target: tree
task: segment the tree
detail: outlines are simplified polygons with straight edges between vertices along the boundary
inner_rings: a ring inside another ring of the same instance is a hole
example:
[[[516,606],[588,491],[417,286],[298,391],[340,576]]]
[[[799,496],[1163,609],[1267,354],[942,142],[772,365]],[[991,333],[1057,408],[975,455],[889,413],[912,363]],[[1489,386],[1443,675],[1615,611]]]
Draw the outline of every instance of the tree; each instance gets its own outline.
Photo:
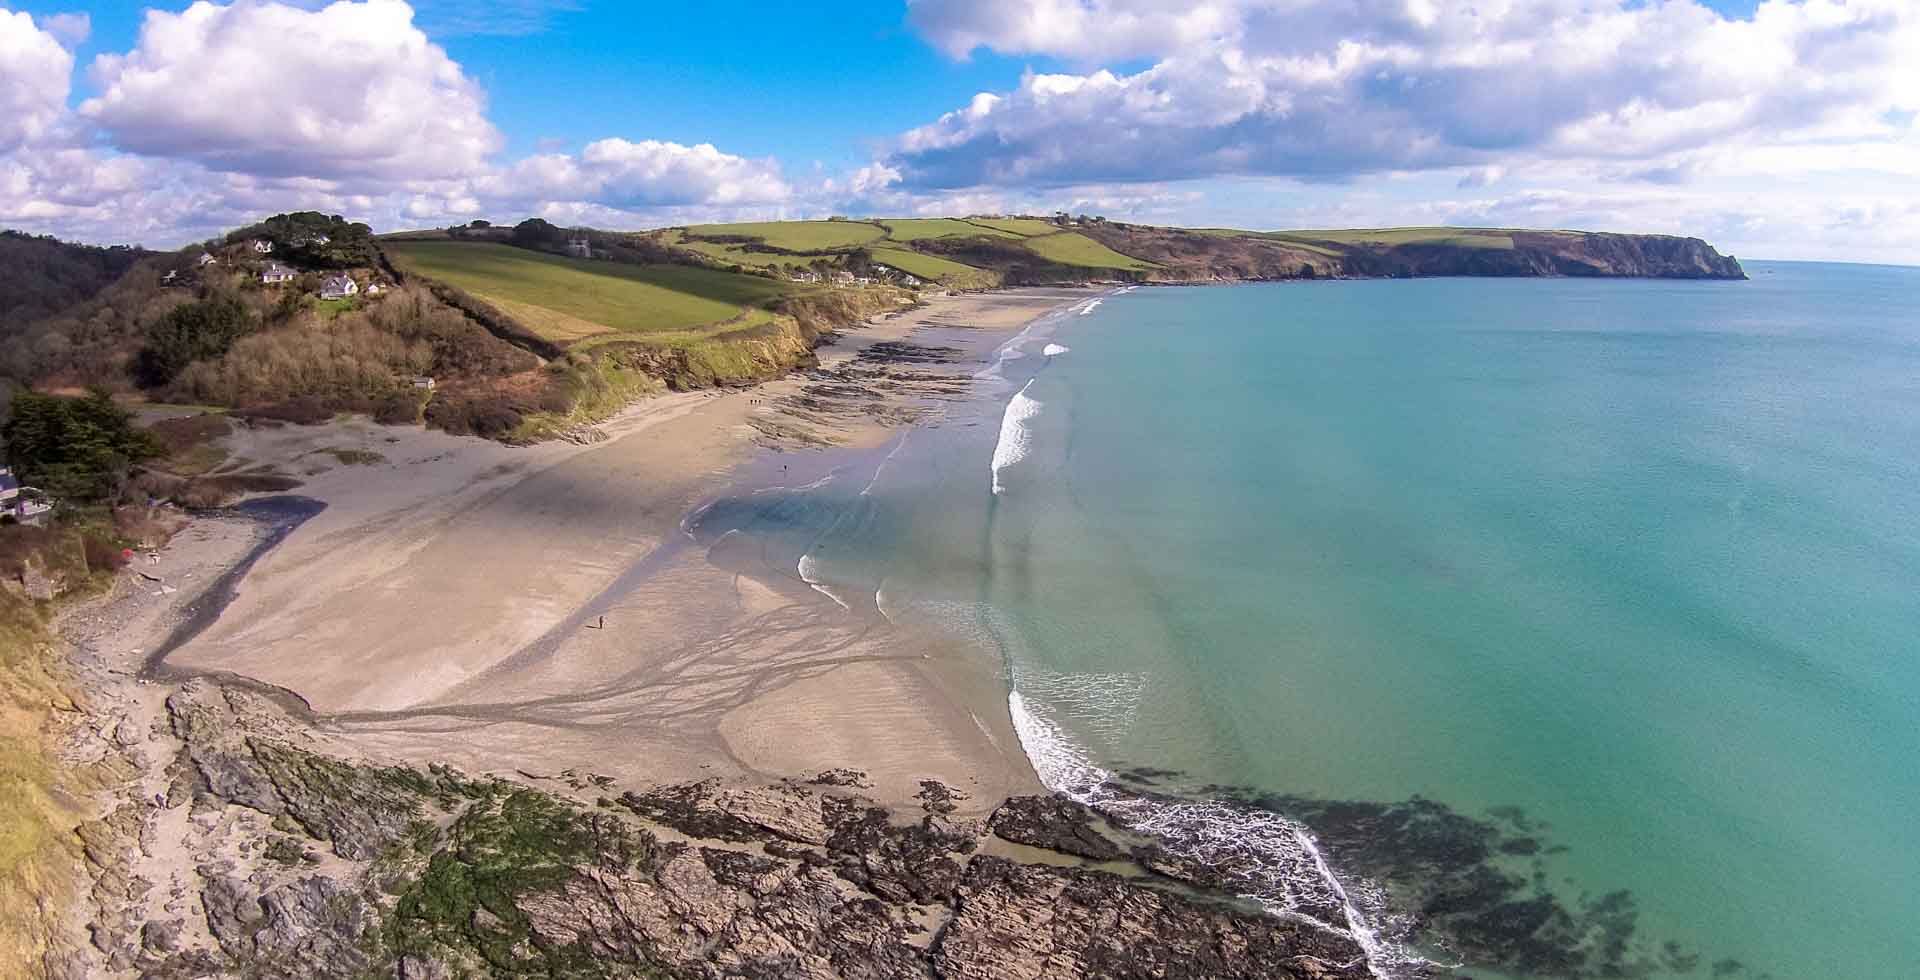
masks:
[[[0,436],[5,439],[7,458],[23,480],[63,498],[88,501],[117,499],[135,462],[162,454],[162,449],[150,434],[133,428],[131,415],[114,403],[106,392],[97,390],[82,398],[69,398],[22,391],[14,397],[7,420],[0,427]]]
[[[490,222],[484,219],[475,219],[469,223],[468,227],[474,229],[486,229],[492,227]]]
[[[223,296],[177,306],[149,326],[146,344],[136,360],[135,370],[142,385],[156,387],[168,383],[194,361],[218,357],[252,328],[252,318],[246,307],[233,297]]]
[[[566,237],[563,231],[546,220],[537,217],[527,219],[514,227],[511,240],[516,244],[528,247],[557,247],[563,244]]]

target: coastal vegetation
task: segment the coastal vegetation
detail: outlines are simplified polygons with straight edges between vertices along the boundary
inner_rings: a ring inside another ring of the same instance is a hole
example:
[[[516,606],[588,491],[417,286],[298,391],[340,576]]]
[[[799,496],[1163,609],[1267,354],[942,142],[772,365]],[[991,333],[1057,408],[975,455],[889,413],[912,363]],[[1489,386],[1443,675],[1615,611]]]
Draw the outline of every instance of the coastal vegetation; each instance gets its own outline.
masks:
[[[690,226],[685,229],[688,234],[700,238],[725,238],[760,241],[773,248],[794,252],[808,252],[850,248],[875,242],[886,236],[886,230],[878,224],[849,221],[791,221]]]
[[[952,237],[977,237],[983,235],[1013,238],[1018,236],[1012,233],[969,221],[949,218],[886,219],[878,223],[886,230],[888,240],[905,243],[926,239]]]

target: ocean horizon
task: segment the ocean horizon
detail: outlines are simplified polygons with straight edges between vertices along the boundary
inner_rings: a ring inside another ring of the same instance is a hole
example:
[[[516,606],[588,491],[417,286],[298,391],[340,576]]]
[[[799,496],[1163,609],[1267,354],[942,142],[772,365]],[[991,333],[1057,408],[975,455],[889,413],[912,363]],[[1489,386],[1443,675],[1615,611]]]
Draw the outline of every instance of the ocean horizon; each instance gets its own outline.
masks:
[[[809,582],[851,608],[965,637],[1003,665],[1022,742],[1043,781],[1188,859],[1227,869],[1231,889],[1276,911],[1305,915],[1362,939],[1380,976],[1453,969],[1479,977],[1914,976],[1920,961],[1902,927],[1919,917],[1920,850],[1906,826],[1920,791],[1913,713],[1920,687],[1908,640],[1920,611],[1920,269],[1755,261],[1750,282],[1430,279],[1119,289],[1047,316],[1000,349],[974,397],[891,445],[877,464],[804,489],[782,520]]]

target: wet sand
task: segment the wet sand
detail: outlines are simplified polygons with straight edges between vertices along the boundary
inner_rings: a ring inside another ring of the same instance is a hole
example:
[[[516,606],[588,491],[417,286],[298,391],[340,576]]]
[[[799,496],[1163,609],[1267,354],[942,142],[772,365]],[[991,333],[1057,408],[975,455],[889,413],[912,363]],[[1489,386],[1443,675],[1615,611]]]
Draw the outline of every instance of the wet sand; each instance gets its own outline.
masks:
[[[733,779],[801,778],[840,766],[866,771],[881,803],[909,800],[927,778],[963,789],[979,809],[1036,784],[1008,718],[1000,667],[978,652],[846,610],[785,569],[720,566],[683,530],[682,521],[704,503],[753,481],[798,485],[855,454],[877,451],[928,402],[963,388],[968,358],[997,345],[1040,314],[1090,294],[1066,288],[947,297],[849,332],[820,352],[821,369],[738,392],[675,394],[647,401],[603,426],[606,441],[517,449],[420,430],[391,430],[363,423],[240,434],[234,451],[266,460],[325,446],[378,450],[387,462],[306,473],[298,493],[327,505],[257,561],[218,620],[166,657],[171,671],[232,672],[289,690],[309,703],[320,724],[375,754],[506,774],[594,773],[632,784],[715,776]],[[955,354],[920,359],[916,341],[932,332]]]

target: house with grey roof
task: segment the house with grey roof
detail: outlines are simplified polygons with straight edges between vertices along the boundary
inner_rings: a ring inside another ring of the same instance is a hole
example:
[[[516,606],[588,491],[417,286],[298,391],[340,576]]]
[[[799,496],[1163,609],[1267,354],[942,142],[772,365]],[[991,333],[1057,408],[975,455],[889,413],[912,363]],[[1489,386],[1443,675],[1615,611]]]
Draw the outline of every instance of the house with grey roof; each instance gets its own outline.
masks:
[[[350,298],[360,291],[357,283],[350,276],[342,275],[328,277],[321,285],[320,295],[323,300],[338,300]]]

